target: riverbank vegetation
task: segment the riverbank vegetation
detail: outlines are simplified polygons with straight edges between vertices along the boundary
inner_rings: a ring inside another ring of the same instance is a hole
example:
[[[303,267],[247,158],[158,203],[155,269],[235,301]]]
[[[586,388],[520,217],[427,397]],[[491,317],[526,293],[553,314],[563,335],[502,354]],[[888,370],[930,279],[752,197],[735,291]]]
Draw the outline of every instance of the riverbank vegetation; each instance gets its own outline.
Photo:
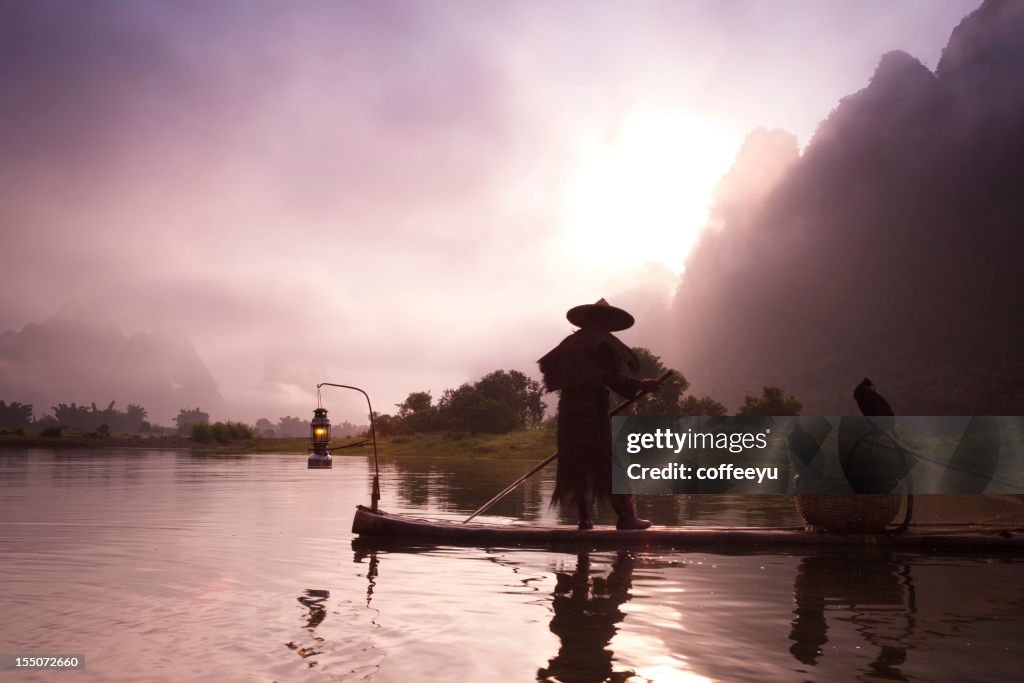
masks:
[[[436,403],[430,391],[413,391],[392,414],[374,413],[373,420],[381,456],[496,457],[542,459],[555,451],[556,416],[548,416],[542,384],[519,371],[496,370],[454,389],[446,389]],[[53,414],[34,419],[32,404],[0,402],[0,448],[98,448],[187,449],[225,453],[308,453],[310,446],[310,421],[290,416],[280,418],[276,424],[262,417],[252,425],[231,421],[210,422],[210,415],[198,407],[181,408],[172,428],[149,424],[146,408],[133,404],[120,411],[112,401],[106,408],[62,403],[52,408]],[[691,384],[682,373],[675,371],[658,391],[639,397],[627,412],[634,415],[721,416],[727,413],[725,406],[710,396],[687,394]],[[799,415],[801,402],[778,387],[765,386],[761,397],[748,396],[738,410],[739,415]],[[357,426],[345,420],[332,428],[334,439],[331,446],[336,456],[359,455],[370,452],[369,425]],[[668,370],[659,357],[644,348],[633,348],[639,361],[638,376],[647,378],[662,377]],[[625,398],[612,396],[613,405]]]
[[[547,406],[542,385],[521,372],[499,370],[486,375],[474,383],[465,383],[456,389],[446,389],[436,403],[429,391],[412,392],[398,405],[396,414],[373,414],[378,436],[394,436],[433,433],[503,434],[538,428],[544,420]],[[686,394],[691,384],[681,372],[675,370],[658,391],[640,397],[629,410],[629,414],[644,415],[714,416],[727,414],[725,406],[711,397]],[[639,377],[654,378],[662,376],[668,369],[657,355],[642,347],[633,347],[639,363],[636,373]],[[624,401],[624,397],[613,397],[613,403]]]
[[[0,449],[62,449],[128,448],[144,450],[189,450],[233,454],[260,454],[264,453],[304,455],[310,451],[310,440],[306,438],[268,438],[256,436],[228,441],[218,441],[214,438],[203,442],[178,435],[111,435],[103,436],[73,432],[46,437],[34,432],[0,430]],[[427,456],[469,458],[494,458],[543,459],[555,451],[555,432],[551,427],[499,434],[472,434],[460,432],[438,432],[378,437],[378,453],[383,457]],[[332,442],[331,448],[335,457],[364,456],[372,455],[372,443],[368,442],[356,447],[346,447],[366,440],[360,439],[339,439]]]

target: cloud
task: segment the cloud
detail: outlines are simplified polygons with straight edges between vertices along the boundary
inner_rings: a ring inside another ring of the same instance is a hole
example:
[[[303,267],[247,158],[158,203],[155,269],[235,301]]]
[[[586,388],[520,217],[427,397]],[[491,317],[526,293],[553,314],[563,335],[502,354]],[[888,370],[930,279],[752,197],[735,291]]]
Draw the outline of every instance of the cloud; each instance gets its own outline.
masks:
[[[389,404],[418,389],[441,390],[500,367],[532,371],[535,359],[569,330],[561,316],[572,305],[608,294],[611,274],[580,261],[563,247],[562,194],[575,175],[581,131],[616,132],[638,108],[695,112],[713,118],[739,139],[758,125],[781,126],[805,139],[836,98],[863,85],[878,54],[898,46],[929,61],[969,2],[936,8],[916,2],[871,4],[685,3],[622,4],[241,2],[101,3],[8,2],[0,8],[0,130],[1,330],[44,319],[64,306],[100,308],[127,332],[170,329],[191,339],[242,418],[266,396],[266,413],[299,400],[318,377],[357,378]],[[612,271],[641,265],[621,262]]]

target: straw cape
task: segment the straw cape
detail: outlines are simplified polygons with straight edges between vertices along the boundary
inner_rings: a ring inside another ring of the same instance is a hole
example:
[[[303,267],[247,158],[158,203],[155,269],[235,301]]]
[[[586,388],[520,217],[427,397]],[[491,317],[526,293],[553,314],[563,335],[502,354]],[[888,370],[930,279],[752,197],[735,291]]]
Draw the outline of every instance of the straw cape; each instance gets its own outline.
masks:
[[[629,376],[638,370],[639,362],[633,351],[610,332],[631,327],[634,321],[630,314],[601,300],[596,303],[575,307],[567,313],[568,320],[581,327],[538,361],[548,391],[561,391],[558,406],[558,465],[556,485],[553,498],[565,505],[590,505],[597,498],[611,499],[612,491],[611,469],[612,455],[611,433],[608,424],[609,388],[624,396],[634,396],[639,390],[641,382]]]

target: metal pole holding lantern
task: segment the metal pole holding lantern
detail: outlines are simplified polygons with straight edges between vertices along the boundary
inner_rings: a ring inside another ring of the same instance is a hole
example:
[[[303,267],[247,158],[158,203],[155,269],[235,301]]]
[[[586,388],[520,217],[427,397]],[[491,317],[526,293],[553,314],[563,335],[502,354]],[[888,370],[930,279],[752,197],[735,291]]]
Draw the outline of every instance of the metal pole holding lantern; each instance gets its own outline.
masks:
[[[373,446],[374,470],[371,497],[371,510],[377,511],[380,497],[379,476],[379,468],[374,419],[371,401],[367,393],[358,387],[347,385],[325,382],[316,385],[318,405],[314,412],[314,417],[311,423],[311,435],[314,451],[308,460],[308,468],[328,468],[332,466],[328,445],[330,441],[331,426],[327,416],[327,410],[322,407],[321,387],[328,386],[354,390],[363,394],[368,403],[370,422],[370,435]]]

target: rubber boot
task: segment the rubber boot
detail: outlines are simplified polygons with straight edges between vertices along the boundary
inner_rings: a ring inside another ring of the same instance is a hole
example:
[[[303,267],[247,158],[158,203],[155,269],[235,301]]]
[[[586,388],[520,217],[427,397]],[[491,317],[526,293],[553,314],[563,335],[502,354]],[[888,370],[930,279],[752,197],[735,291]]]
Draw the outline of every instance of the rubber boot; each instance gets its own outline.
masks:
[[[589,530],[594,527],[590,512],[591,504],[580,502],[578,505],[579,522],[578,526],[579,530]]]
[[[634,509],[633,496],[629,494],[613,494],[611,497],[611,503],[613,510],[617,513],[618,517],[616,528],[620,530],[640,530],[649,528],[652,523],[648,520],[642,519],[637,516]]]

